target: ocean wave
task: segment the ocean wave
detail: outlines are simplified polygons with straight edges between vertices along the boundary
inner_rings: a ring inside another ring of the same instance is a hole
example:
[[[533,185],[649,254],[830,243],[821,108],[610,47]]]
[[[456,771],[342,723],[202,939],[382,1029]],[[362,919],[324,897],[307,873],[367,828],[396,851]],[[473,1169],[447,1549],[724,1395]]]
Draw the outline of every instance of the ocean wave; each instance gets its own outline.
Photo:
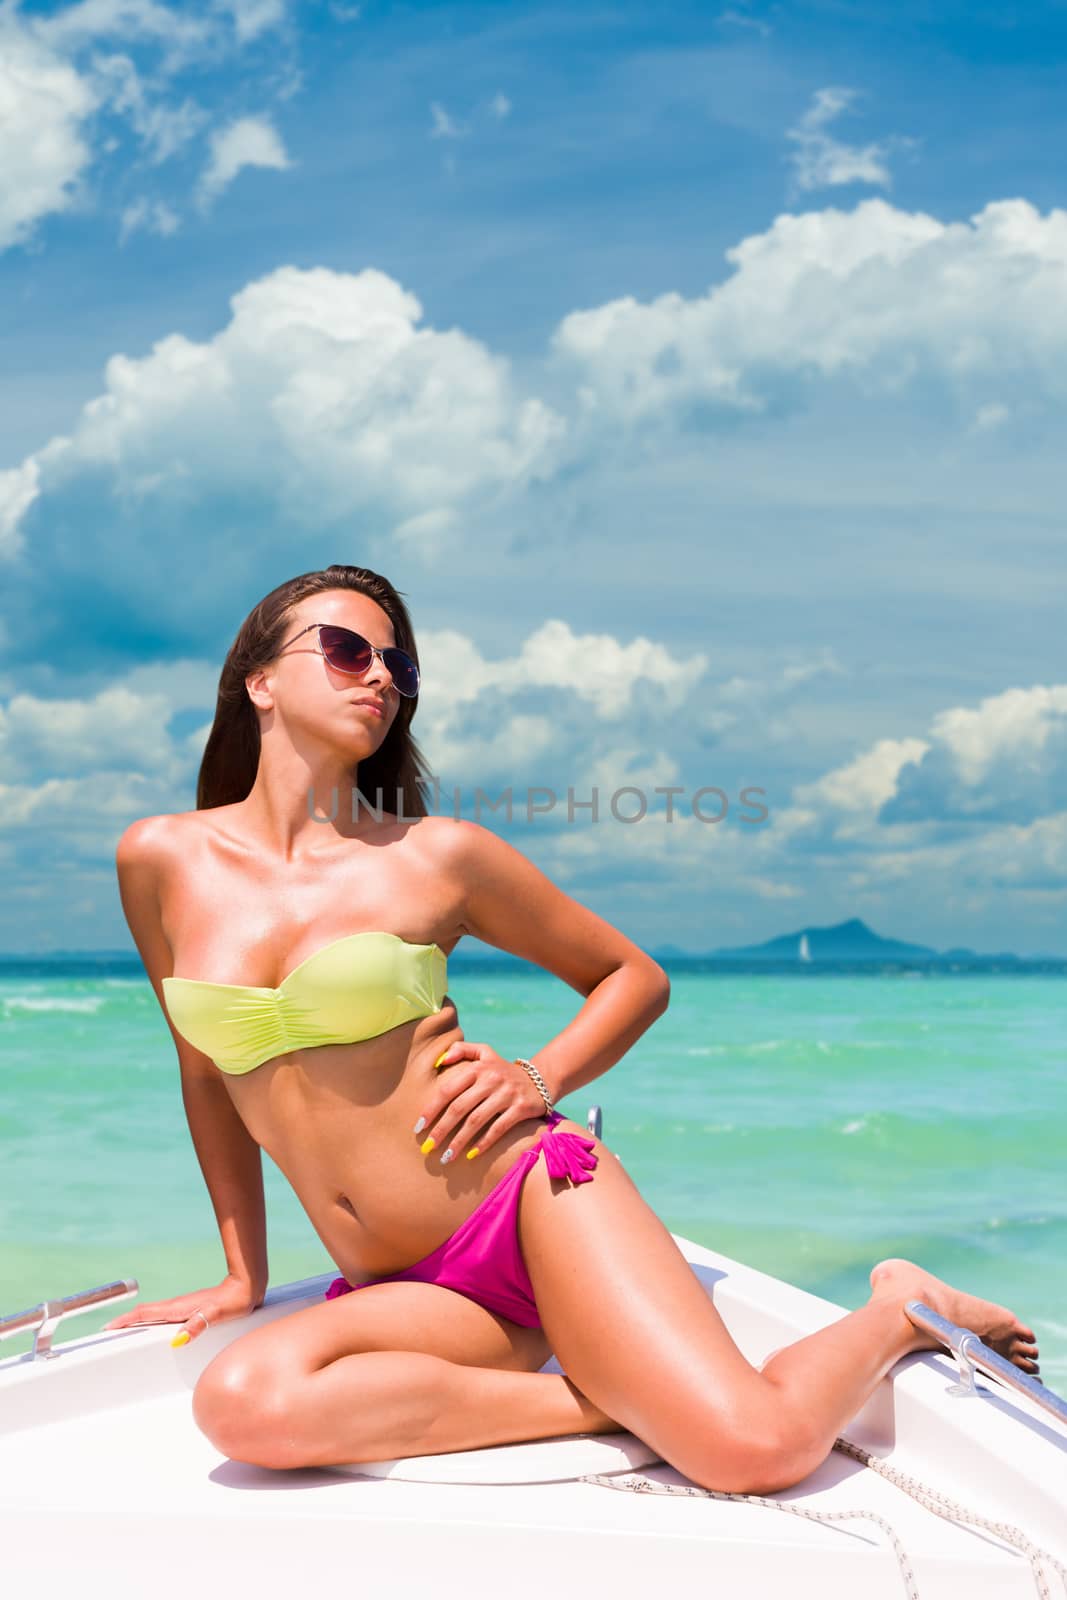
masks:
[[[6,1011],[57,1012],[68,1012],[94,1014],[105,1004],[104,996],[72,997],[20,996],[4,996],[0,1002]]]

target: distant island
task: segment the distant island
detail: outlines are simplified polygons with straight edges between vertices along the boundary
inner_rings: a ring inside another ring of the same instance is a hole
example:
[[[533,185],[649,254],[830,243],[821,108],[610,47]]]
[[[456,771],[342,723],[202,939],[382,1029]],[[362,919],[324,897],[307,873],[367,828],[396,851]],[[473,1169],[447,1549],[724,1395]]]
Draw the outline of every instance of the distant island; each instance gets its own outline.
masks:
[[[859,918],[854,918],[825,927],[806,926],[756,945],[720,947],[701,953],[687,952],[674,945],[660,945],[649,950],[660,961],[698,962],[719,966],[802,969],[849,966],[942,967],[958,970],[1012,966],[1067,968],[1067,957],[1046,953],[1021,956],[1013,952],[980,953],[962,946],[942,951],[920,944],[881,937]]]

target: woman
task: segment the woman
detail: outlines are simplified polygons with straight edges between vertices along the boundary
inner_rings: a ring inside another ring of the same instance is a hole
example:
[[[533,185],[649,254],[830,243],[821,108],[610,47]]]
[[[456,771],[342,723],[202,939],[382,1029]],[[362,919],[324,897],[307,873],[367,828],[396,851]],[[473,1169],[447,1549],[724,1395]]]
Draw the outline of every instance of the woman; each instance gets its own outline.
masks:
[[[268,1275],[260,1147],[282,1168],[341,1274],[322,1302],[241,1334],[203,1369],[193,1395],[194,1419],[222,1453],[276,1469],[436,1453],[579,1432],[629,1429],[702,1487],[763,1494],[792,1486],[815,1468],[885,1373],[907,1352],[939,1346],[905,1315],[913,1297],[974,1330],[1022,1369],[1037,1372],[1035,1337],[1008,1309],[956,1290],[904,1259],[876,1265],[868,1304],[754,1366],[744,1358],[676,1243],[608,1150],[550,1107],[609,1069],[667,1007],[669,983],[661,968],[618,930],[561,891],[518,851],[478,824],[427,814],[412,723],[418,688],[417,651],[406,606],[388,580],[362,567],[335,566],[284,582],[249,613],[225,661],[193,812],[145,818],[125,830],[116,854],[124,912],[176,1043],[189,1126],[218,1220],[228,1271],[220,1284],[129,1311],[108,1326],[177,1321],[188,1339],[263,1303]],[[586,998],[572,1023],[525,1061],[505,1061],[489,1043],[466,1040],[444,982],[448,955],[469,934],[552,971]],[[567,1376],[539,1371],[553,1352]]]

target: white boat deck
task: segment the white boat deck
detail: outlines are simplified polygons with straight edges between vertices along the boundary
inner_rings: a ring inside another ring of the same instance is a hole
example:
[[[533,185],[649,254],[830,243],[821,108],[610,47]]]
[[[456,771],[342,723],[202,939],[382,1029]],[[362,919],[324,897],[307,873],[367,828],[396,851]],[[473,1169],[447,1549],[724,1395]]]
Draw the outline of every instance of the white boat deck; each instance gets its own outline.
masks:
[[[863,1517],[827,1524],[749,1501],[627,1492],[578,1480],[583,1473],[635,1474],[665,1485],[688,1482],[628,1435],[558,1439],[393,1463],[282,1472],[232,1461],[215,1450],[191,1418],[191,1391],[204,1364],[250,1323],[227,1323],[175,1351],[170,1326],[116,1331],[58,1345],[55,1359],[33,1362],[27,1355],[0,1362],[0,1571],[6,1591],[17,1577],[39,1595],[65,1594],[91,1577],[109,1595],[211,1600],[240,1583],[268,1599],[311,1581],[341,1582],[362,1596],[462,1596],[500,1584],[509,1600],[566,1600],[604,1589],[619,1600],[655,1593],[724,1596],[896,1600],[910,1594],[887,1531]],[[1061,1562],[1067,1562],[1067,1432],[1024,1398],[981,1378],[979,1398],[946,1396],[957,1370],[948,1353],[906,1357],[844,1431],[847,1438],[975,1512],[1016,1526]],[[806,1512],[871,1511],[886,1519],[902,1544],[921,1600],[1036,1596],[1030,1562],[993,1535],[944,1521],[879,1474],[835,1450],[810,1478],[773,1498]],[[678,1238],[748,1359],[758,1362],[774,1348],[838,1318],[844,1309]],[[321,1296],[334,1271],[271,1292],[255,1320],[284,1315]],[[1049,1569],[1049,1594],[1067,1599],[1067,1586]]]

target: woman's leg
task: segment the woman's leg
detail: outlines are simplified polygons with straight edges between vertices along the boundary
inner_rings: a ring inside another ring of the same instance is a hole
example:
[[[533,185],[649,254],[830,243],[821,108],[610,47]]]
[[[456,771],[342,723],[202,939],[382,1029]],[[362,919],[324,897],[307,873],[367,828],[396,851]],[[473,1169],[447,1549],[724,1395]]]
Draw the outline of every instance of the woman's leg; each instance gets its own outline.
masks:
[[[1005,1308],[952,1289],[910,1262],[887,1261],[873,1271],[870,1303],[776,1353],[759,1372],[741,1353],[707,1294],[668,1231],[609,1152],[599,1144],[595,1181],[573,1187],[552,1179],[541,1161],[527,1175],[519,1203],[520,1242],[545,1332],[560,1364],[583,1394],[701,1486],[736,1492],[771,1493],[800,1481],[826,1458],[835,1439],[895,1362],[912,1351],[940,1346],[911,1323],[903,1310],[906,1299],[919,1298],[986,1338],[1025,1370],[1033,1370],[1034,1336]]]
[[[272,1468],[337,1464],[443,1452],[577,1433],[614,1431],[619,1425],[585,1398],[568,1377],[538,1371],[552,1353],[542,1330],[519,1327],[451,1289],[417,1282],[379,1284],[303,1309],[239,1336],[206,1366],[194,1388],[193,1409],[197,1425],[224,1455]]]

